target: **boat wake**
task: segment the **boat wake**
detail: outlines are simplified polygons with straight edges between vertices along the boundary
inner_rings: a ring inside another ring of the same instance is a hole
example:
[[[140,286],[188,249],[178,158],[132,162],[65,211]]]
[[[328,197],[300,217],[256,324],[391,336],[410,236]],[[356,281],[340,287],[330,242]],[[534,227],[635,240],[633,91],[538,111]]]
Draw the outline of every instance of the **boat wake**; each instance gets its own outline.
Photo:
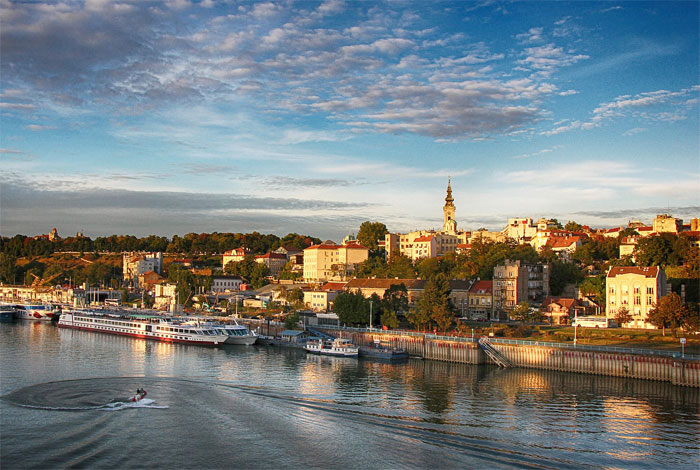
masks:
[[[137,408],[162,409],[168,409],[168,405],[158,405],[154,399],[146,398],[133,402],[128,396],[127,390],[135,390],[134,382],[139,383],[144,379],[124,378],[99,378],[95,379],[69,380],[32,385],[12,392],[2,396],[2,400],[20,407],[53,411],[88,411],[92,410],[111,411],[118,411]],[[124,398],[112,398],[116,395]]]
[[[170,407],[163,405],[156,405],[154,400],[145,398],[137,402],[123,401],[111,402],[104,406],[99,408],[100,409],[106,411],[118,411],[126,409],[138,408],[166,409]]]

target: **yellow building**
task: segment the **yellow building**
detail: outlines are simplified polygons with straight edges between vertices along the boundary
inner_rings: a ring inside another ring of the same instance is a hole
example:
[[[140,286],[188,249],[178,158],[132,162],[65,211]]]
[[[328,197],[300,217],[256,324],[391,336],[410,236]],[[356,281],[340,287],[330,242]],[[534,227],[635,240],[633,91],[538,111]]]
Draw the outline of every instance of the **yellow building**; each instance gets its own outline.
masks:
[[[683,220],[675,218],[667,214],[661,214],[654,218],[652,224],[654,233],[677,233],[682,230]]]
[[[341,280],[352,274],[360,263],[364,262],[368,257],[369,249],[356,243],[349,243],[345,245],[323,244],[310,246],[304,250],[304,280],[307,282],[319,282],[333,279]]]
[[[667,294],[667,284],[665,272],[659,266],[651,267],[617,266],[609,269],[606,279],[606,317],[614,318],[618,310],[624,306],[633,316],[633,320],[629,323],[625,324],[624,327],[653,329],[655,327],[647,321],[649,312],[656,304],[660,298]]]

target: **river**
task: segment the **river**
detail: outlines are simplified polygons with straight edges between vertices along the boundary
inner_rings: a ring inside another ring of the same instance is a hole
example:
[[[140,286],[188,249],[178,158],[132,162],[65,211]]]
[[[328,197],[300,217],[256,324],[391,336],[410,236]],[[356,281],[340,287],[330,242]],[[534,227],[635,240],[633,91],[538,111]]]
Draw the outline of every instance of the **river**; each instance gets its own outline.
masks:
[[[0,467],[4,469],[46,468],[213,468],[321,468],[350,469],[386,468],[593,469],[694,469],[700,466],[700,390],[658,382],[558,372],[453,364],[412,359],[407,363],[394,365],[368,360],[307,356],[303,351],[265,346],[228,346],[216,348],[166,344],[91,332],[62,329],[47,323],[21,321],[0,325]],[[124,403],[141,386],[149,392],[147,398],[136,405]]]

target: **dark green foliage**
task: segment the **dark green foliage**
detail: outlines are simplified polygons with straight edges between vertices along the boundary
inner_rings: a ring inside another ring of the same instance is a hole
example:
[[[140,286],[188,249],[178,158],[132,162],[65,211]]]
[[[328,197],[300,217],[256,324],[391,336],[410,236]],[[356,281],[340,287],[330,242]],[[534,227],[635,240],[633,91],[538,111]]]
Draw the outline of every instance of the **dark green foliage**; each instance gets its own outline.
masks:
[[[300,315],[296,312],[292,312],[285,317],[284,322],[285,328],[289,330],[293,330],[297,328],[300,320]]]
[[[333,310],[338,315],[340,323],[346,325],[367,325],[369,320],[369,300],[364,297],[361,293],[342,292],[335,298]]]
[[[364,221],[360,226],[357,236],[357,241],[362,245],[371,250],[378,250],[378,241],[383,240],[388,232],[387,228],[384,223]]]
[[[174,235],[171,239],[154,235],[140,238],[130,235],[113,235],[105,237],[97,237],[94,241],[88,237],[70,237],[52,242],[44,238],[36,239],[22,235],[17,235],[12,238],[0,237],[0,252],[18,257],[49,255],[55,252],[119,252],[134,251],[163,252],[189,254],[208,254],[221,253],[238,247],[247,247],[255,254],[264,254],[283,245],[300,250],[321,242],[318,238],[293,233],[281,238],[271,234],[262,234],[255,232],[246,234],[236,233],[204,233],[189,233],[183,236]]]
[[[568,221],[564,227],[565,230],[573,232],[581,232],[583,228],[582,226],[574,221]]]
[[[240,277],[248,281],[253,288],[257,289],[269,283],[265,278],[270,275],[269,268],[265,265],[261,263],[256,263],[254,255],[248,255],[242,261],[236,262],[230,262],[225,266],[224,270],[226,274]]]
[[[434,321],[442,331],[446,331],[452,323],[454,316],[454,309],[449,298],[450,290],[447,278],[443,274],[439,274],[426,282],[423,293],[418,299],[416,309],[408,318],[417,328],[421,329],[431,321]]]
[[[576,264],[557,260],[556,260],[551,264],[550,279],[550,289],[551,295],[556,296],[561,295],[565,288],[569,284],[574,284],[578,285],[584,278],[584,275],[582,271]]]
[[[404,315],[408,310],[408,293],[405,284],[401,283],[400,285],[392,284],[385,292],[382,300],[383,306],[385,311],[394,313],[396,315]]]
[[[12,284],[16,282],[16,258],[14,255],[7,253],[0,253],[0,281],[5,283]]]

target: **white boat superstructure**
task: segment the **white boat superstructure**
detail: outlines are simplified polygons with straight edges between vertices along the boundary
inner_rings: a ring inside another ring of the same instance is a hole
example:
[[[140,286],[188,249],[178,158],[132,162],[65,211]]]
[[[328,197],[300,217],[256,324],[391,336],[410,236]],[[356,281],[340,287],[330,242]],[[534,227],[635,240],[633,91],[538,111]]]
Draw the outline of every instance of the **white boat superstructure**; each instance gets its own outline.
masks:
[[[72,310],[63,311],[57,326],[62,327],[102,332],[167,342],[212,346],[218,346],[223,344],[229,336],[212,328],[180,321],[171,317],[164,317],[156,315],[139,315],[128,312],[101,310]]]
[[[228,323],[207,321],[203,321],[197,319],[187,323],[190,324],[198,325],[213,329],[219,332],[227,335],[226,344],[247,345],[252,345],[257,341],[258,337],[256,333],[251,331],[244,325],[242,325],[233,320],[233,323]]]
[[[332,340],[314,339],[308,340],[305,350],[310,353],[333,356],[346,357],[357,357],[358,355],[359,348],[353,344],[351,340],[343,338],[336,338]]]
[[[61,314],[61,310],[59,306],[51,304],[33,304],[17,303],[15,304],[4,304],[7,305],[11,305],[15,310],[15,318],[31,320],[46,321],[50,321],[57,317]]]

